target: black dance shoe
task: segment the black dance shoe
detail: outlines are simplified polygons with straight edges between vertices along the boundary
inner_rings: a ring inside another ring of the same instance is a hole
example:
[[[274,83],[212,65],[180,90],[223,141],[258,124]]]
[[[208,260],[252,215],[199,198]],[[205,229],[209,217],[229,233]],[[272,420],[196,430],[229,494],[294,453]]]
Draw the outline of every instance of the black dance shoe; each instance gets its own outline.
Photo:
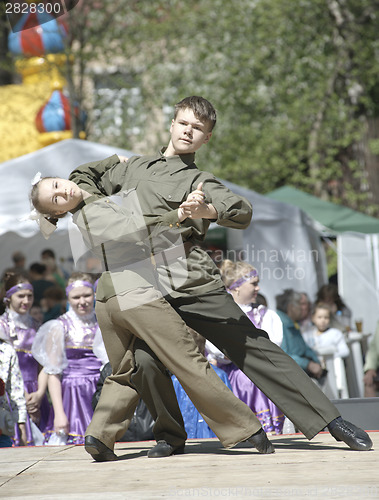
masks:
[[[339,417],[331,422],[328,426],[329,431],[332,436],[338,441],[342,441],[346,443],[351,449],[359,451],[367,451],[372,448],[373,444],[370,438],[366,432],[353,424]]]
[[[251,444],[257,449],[259,453],[264,454],[268,454],[275,453],[275,449],[273,445],[269,440],[266,434],[263,429],[260,429],[257,433],[253,434],[247,441]]]
[[[166,457],[177,454],[184,454],[184,444],[178,447],[175,447],[163,440],[159,440],[153,448],[149,450],[147,454],[148,458],[155,458]]]
[[[92,456],[95,461],[101,462],[110,461],[114,461],[118,459],[117,455],[103,443],[94,437],[90,435],[85,437],[85,450]]]

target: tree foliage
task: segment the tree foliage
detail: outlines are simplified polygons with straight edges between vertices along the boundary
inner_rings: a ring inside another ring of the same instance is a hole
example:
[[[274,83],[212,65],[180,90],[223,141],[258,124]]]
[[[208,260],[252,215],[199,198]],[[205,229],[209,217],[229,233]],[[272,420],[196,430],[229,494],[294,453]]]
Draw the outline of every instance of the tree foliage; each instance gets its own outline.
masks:
[[[74,54],[75,66],[67,74],[71,94],[91,110],[87,137],[141,152],[153,149],[166,140],[173,104],[188,94],[203,95],[214,104],[218,112],[218,122],[211,142],[199,151],[197,164],[218,176],[264,193],[287,183],[317,195],[379,216],[379,37],[379,0],[235,0],[228,2],[221,0],[126,0],[122,2],[87,0],[69,12],[70,36],[68,51]],[[88,91],[84,80],[90,76],[96,86]]]
[[[148,24],[148,36],[141,30],[140,48],[144,47],[144,71],[148,72],[145,100],[161,108],[169,97],[174,102],[185,95],[200,94],[211,99],[220,114],[213,141],[200,154],[202,165],[220,177],[243,184],[261,192],[266,192],[284,184],[291,184],[308,191],[377,215],[378,186],[371,186],[367,169],[367,155],[378,168],[375,137],[368,141],[370,125],[378,120],[378,3],[366,0],[239,0],[230,3],[219,0],[199,0],[188,4],[179,0],[171,3],[172,9],[159,19],[153,17]],[[162,2],[153,2],[148,3],[155,13]]]

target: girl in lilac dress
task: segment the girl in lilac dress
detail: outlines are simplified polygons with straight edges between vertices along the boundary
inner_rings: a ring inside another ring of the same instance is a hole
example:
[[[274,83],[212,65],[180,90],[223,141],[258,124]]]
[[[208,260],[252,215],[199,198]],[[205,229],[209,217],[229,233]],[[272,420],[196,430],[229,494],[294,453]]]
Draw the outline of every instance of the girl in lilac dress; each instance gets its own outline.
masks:
[[[73,273],[69,279],[66,291],[69,307],[68,312],[53,320],[44,323],[38,331],[32,349],[33,354],[48,375],[48,387],[54,411],[51,417],[52,429],[48,444],[84,444],[85,431],[91,420],[93,413],[91,402],[100,374],[101,365],[108,361],[103,347],[101,335],[95,315],[94,308],[94,289],[90,275],[82,273]]]
[[[17,353],[25,390],[26,407],[28,412],[26,423],[26,445],[38,444],[35,441],[37,434],[41,438],[41,433],[45,432],[50,409],[46,395],[47,377],[40,368],[38,363],[32,354],[31,349],[37,330],[40,325],[29,313],[33,303],[33,287],[25,274],[9,272],[4,278],[5,288],[5,296],[4,300],[6,307],[4,314],[0,316],[0,338],[11,344]],[[15,445],[23,444],[18,427],[16,427],[14,441]],[[36,430],[33,423],[40,429]]]
[[[267,332],[271,341],[280,346],[283,336],[283,329],[281,320],[275,311],[269,309],[265,306],[256,304],[259,287],[259,277],[255,268],[249,264],[241,261],[235,262],[227,259],[223,261],[220,271],[227,290],[233,297],[235,301],[257,328],[261,328]],[[252,409],[260,421],[265,432],[278,434],[282,433],[285,416],[255,385],[250,379],[229,360],[212,344],[208,340],[206,344],[207,358],[212,363],[216,363],[227,372],[233,393]]]

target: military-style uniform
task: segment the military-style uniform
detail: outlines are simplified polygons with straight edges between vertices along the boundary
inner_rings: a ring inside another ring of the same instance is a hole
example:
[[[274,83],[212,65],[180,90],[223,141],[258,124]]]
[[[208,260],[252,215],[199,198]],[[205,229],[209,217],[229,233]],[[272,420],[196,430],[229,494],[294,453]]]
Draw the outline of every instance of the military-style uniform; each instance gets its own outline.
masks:
[[[340,414],[337,409],[293,360],[268,339],[267,333],[256,328],[244,314],[224,288],[219,271],[207,253],[195,245],[204,238],[211,221],[203,219],[197,220],[187,219],[181,224],[177,218],[177,209],[201,181],[207,202],[212,203],[218,214],[217,223],[225,227],[245,229],[250,222],[252,210],[248,200],[234,194],[212,175],[198,170],[194,162],[194,154],[167,157],[161,152],[151,157],[133,157],[126,163],[120,163],[117,154],[101,162],[95,162],[81,166],[72,173],[70,178],[86,191],[109,196],[124,190],[135,189],[145,222],[158,238],[165,234],[181,236],[186,246],[186,258],[177,259],[177,276],[181,278],[175,282],[164,259],[158,259],[157,265],[158,287],[175,310],[187,324],[214,344],[246,374],[294,423],[309,440]],[[117,299],[114,287],[105,273],[96,295],[98,320],[101,326],[101,314],[109,315],[114,313],[106,306]],[[155,320],[147,311],[142,324],[135,324],[135,333],[149,325],[152,329],[152,340],[149,345],[165,365],[165,361],[157,351],[166,341],[153,332]],[[107,444],[99,435],[91,432],[100,428],[102,415],[113,412],[103,406],[102,414],[95,415],[90,427],[91,433]],[[147,405],[151,395],[145,388],[138,387]],[[167,318],[166,329],[175,328]],[[176,398],[173,389],[170,398]],[[190,385],[196,385],[195,377]]]
[[[175,267],[177,256],[185,260],[185,246],[174,244],[167,237],[170,233],[170,223],[166,222],[165,216],[154,218],[154,226],[149,230],[132,189],[115,196],[103,197],[93,196],[87,199],[74,211],[73,221],[80,232],[70,234],[76,256],[80,256],[80,235],[84,243],[82,250],[84,254],[91,248],[109,270],[104,272],[99,282],[97,292],[96,313],[112,368],[112,375],[106,379],[93,419],[86,433],[96,437],[112,449],[116,439],[120,438],[133,415],[139,396],[135,388],[143,387],[145,376],[138,363],[134,365],[133,353],[145,367],[152,363],[156,372],[144,390],[150,392],[146,402],[155,420],[154,433],[157,440],[164,439],[174,446],[181,446],[186,439],[183,421],[173,390],[171,379],[167,373],[166,367],[176,375],[207,423],[210,425],[225,447],[230,447],[248,438],[260,429],[260,424],[254,413],[225,386],[198,349],[184,322],[163,297],[158,288],[157,261],[164,260]],[[153,359],[152,352],[157,354],[160,361]],[[160,235],[160,225],[164,230]]]

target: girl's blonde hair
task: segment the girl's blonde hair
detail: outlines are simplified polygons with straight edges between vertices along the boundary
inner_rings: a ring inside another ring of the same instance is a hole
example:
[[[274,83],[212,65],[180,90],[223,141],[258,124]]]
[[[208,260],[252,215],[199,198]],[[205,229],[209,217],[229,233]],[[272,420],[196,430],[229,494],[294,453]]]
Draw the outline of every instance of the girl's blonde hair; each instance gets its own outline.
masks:
[[[237,261],[235,262],[228,259],[224,259],[220,267],[221,277],[227,289],[237,280],[245,276],[252,271],[256,270],[252,265],[246,262],[242,261]]]
[[[88,282],[93,284],[94,282],[93,277],[91,274],[83,272],[78,272],[73,272],[69,277],[67,283],[68,285],[76,281],[88,281]]]

